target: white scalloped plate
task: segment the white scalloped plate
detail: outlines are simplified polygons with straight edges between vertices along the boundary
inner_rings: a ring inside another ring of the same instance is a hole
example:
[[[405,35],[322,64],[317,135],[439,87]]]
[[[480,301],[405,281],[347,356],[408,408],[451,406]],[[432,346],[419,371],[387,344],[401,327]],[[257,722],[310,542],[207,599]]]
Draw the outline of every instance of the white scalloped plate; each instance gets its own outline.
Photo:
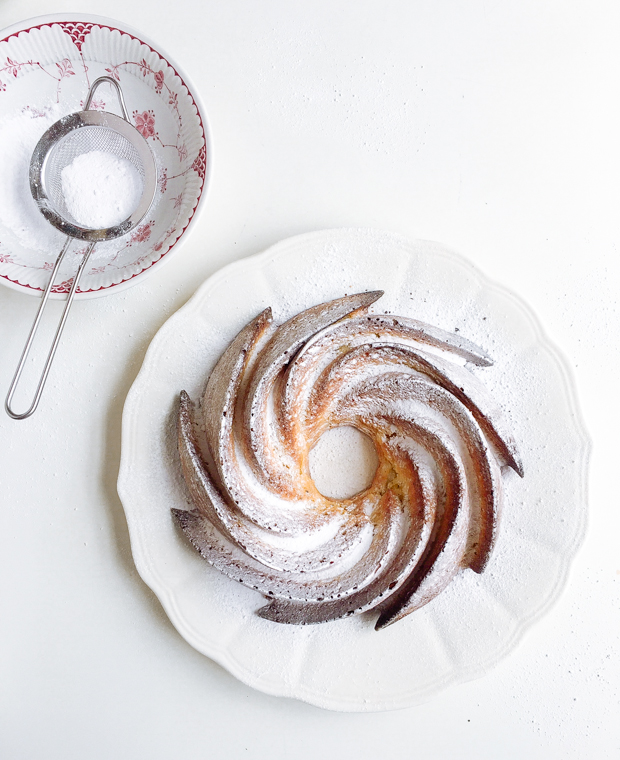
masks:
[[[256,256],[229,265],[210,278],[181,310],[168,320],[155,337],[124,407],[119,493],[127,515],[134,558],[141,576],[157,595],[175,626],[191,646],[220,663],[243,682],[270,694],[297,698],[325,708],[350,711],[372,711],[402,708],[422,701],[449,685],[482,675],[515,647],[525,630],[551,606],[564,587],[569,565],[583,537],[586,515],[586,479],[589,445],[577,407],[574,386],[565,362],[543,333],[533,313],[511,293],[491,283],[463,259],[432,242],[410,242],[396,235],[368,230],[331,230],[293,237]],[[433,602],[391,627],[377,633],[363,616],[305,628],[268,622],[253,614],[264,598],[224,577],[205,563],[172,524],[170,507],[186,508],[188,498],[176,455],[174,413],[180,389],[197,398],[216,359],[241,327],[268,305],[279,322],[310,306],[346,293],[376,289],[386,292],[373,309],[414,317],[462,334],[485,348],[496,359],[493,367],[475,370],[508,413],[524,462],[526,477],[506,476],[506,501],[499,540],[488,568],[482,576],[464,570]]]
[[[143,134],[154,153],[158,171],[158,188],[153,206],[137,228],[117,240],[96,245],[82,278],[76,298],[98,297],[129,287],[163,264],[178,247],[203,206],[211,163],[209,134],[204,111],[186,76],[177,64],[140,33],[116,21],[100,16],[67,13],[42,16],[22,22],[0,32],[0,106],[2,123],[26,112],[42,134],[57,118],[81,109],[93,79],[103,75],[114,77],[122,88],[131,122]],[[0,284],[38,296],[47,284],[51,268],[66,238],[43,219],[27,191],[27,162],[24,167],[22,219],[28,232],[19,234],[9,216],[5,225],[0,209]],[[77,265],[77,256],[65,258],[51,296],[65,299]],[[92,107],[119,113],[116,96],[109,85],[102,85],[95,94]],[[72,248],[77,254],[85,247],[76,240]]]

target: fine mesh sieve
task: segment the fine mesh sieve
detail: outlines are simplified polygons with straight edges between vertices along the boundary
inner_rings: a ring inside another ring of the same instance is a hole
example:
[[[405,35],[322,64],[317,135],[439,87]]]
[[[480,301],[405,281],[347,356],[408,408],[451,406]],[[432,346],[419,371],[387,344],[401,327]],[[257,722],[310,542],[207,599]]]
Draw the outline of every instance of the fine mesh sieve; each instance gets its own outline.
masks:
[[[81,226],[72,216],[67,207],[62,188],[61,174],[63,169],[70,165],[77,156],[96,150],[111,154],[121,159],[129,161],[138,172],[141,178],[143,189],[145,184],[145,172],[143,163],[137,150],[131,142],[117,131],[109,127],[93,125],[75,129],[62,138],[53,146],[45,163],[45,170],[43,181],[51,206],[59,216],[76,226]]]
[[[5,410],[14,419],[23,419],[33,414],[38,404],[65,322],[82,274],[96,242],[111,240],[126,234],[141,221],[151,206],[157,187],[157,175],[154,157],[144,137],[129,122],[122,92],[118,83],[110,77],[99,77],[91,87],[83,111],[71,114],[54,123],[37,143],[30,164],[30,189],[39,209],[52,225],[67,235],[67,239],[56,261],[5,401]],[[69,211],[62,191],[61,172],[79,156],[97,150],[131,162],[142,180],[142,192],[136,207],[126,219],[111,227],[96,229],[78,224]],[[83,255],[74,279],[31,406],[25,412],[18,414],[11,409],[12,399],[60,265],[74,238],[90,243]],[[123,117],[103,111],[89,110],[95,90],[104,82],[115,87]]]
[[[32,194],[41,212],[51,224],[71,237],[90,242],[110,240],[125,234],[140,222],[149,209],[156,191],[157,181],[154,157],[145,139],[136,128],[129,123],[120,87],[113,78],[101,77],[93,83],[84,111],[71,114],[57,121],[43,136],[35,148],[30,165],[30,185]],[[78,224],[68,211],[62,191],[61,172],[78,156],[95,150],[99,150],[129,161],[140,175],[143,184],[141,198],[130,216],[117,225],[102,229],[94,229]],[[104,82],[112,84],[118,92],[123,118],[107,112],[88,110],[95,88]]]

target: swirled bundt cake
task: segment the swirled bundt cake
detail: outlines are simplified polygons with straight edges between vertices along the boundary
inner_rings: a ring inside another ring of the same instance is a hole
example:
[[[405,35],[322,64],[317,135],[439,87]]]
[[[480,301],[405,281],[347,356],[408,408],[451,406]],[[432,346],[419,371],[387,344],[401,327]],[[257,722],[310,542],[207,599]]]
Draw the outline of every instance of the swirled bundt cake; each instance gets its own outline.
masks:
[[[293,624],[319,623],[371,610],[378,612],[377,628],[385,627],[432,600],[464,567],[482,573],[490,557],[497,534],[502,504],[502,466],[523,475],[521,462],[501,409],[465,363],[486,367],[492,363],[484,351],[463,338],[409,318],[368,312],[368,307],[383,294],[379,291],[347,296],[303,311],[279,326],[274,324],[268,308],[241,330],[215,365],[198,406],[182,391],[178,415],[178,445],[181,464],[193,506],[189,511],[173,509],[174,517],[191,543],[212,566],[270,599],[257,613],[272,621]],[[309,453],[326,430],[343,425],[355,427],[373,440],[379,463],[370,487],[349,499],[332,499],[320,494],[309,473]]]

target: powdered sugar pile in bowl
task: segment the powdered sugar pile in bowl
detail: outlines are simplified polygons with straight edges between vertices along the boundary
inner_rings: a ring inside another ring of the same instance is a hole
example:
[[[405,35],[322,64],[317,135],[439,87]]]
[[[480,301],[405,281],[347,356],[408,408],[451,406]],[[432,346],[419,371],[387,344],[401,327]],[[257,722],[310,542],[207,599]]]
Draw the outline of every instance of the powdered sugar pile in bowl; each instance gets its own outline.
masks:
[[[35,143],[53,122],[65,115],[82,109],[89,87],[96,78],[105,74],[117,80],[122,87],[131,122],[143,134],[154,154],[158,173],[158,188],[152,208],[139,226],[122,238],[98,245],[92,254],[75,297],[84,298],[105,295],[131,285],[165,262],[187,233],[203,204],[210,166],[209,135],[203,109],[178,66],[153,45],[138,37],[136,32],[115,21],[96,16],[68,16],[63,14],[35,18],[0,32],[0,135],[4,137],[0,151],[1,186],[0,196],[0,283],[36,295],[45,288],[54,262],[66,238],[43,219],[28,191],[28,165]],[[62,299],[69,290],[79,255],[85,246],[76,242],[58,277],[52,292]],[[118,113],[116,94],[109,85],[99,88],[91,107]]]

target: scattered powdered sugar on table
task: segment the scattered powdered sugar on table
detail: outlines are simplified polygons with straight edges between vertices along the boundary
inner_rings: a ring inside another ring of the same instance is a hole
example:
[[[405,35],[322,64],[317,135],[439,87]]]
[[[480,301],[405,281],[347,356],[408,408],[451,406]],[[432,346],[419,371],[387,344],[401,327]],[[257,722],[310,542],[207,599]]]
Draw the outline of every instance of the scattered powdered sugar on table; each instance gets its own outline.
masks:
[[[79,155],[61,171],[62,192],[69,212],[79,225],[95,229],[103,229],[117,225],[129,217],[138,205],[143,189],[143,183],[139,173],[130,161],[100,150],[94,150]]]

